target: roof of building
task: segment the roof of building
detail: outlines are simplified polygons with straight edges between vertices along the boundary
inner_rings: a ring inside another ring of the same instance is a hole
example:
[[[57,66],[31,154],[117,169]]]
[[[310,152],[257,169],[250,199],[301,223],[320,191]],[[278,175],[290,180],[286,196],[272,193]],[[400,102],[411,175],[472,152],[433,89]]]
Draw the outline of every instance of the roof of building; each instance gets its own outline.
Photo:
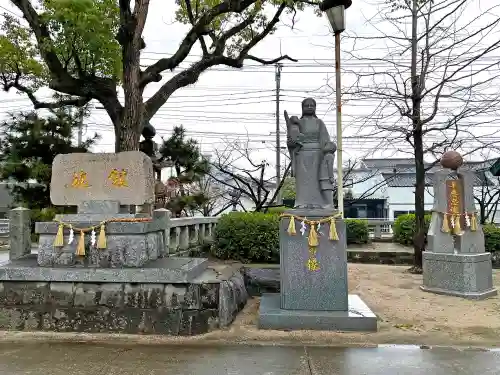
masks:
[[[382,173],[383,178],[385,179],[389,187],[415,187],[416,181],[416,173]],[[489,186],[493,185],[491,181],[487,178],[484,171],[475,172],[476,176],[476,180],[474,186]],[[425,186],[433,186],[434,175],[433,173],[426,173],[425,178]]]
[[[396,173],[415,172],[415,163],[413,158],[395,158],[393,159],[363,159],[362,165],[369,169],[383,169],[387,170],[392,169]],[[462,168],[468,170],[472,169],[475,170],[487,169],[491,167],[496,160],[485,160],[483,161],[465,161]],[[439,163],[433,162],[435,163],[424,162],[424,166],[431,171],[437,170],[442,168]]]

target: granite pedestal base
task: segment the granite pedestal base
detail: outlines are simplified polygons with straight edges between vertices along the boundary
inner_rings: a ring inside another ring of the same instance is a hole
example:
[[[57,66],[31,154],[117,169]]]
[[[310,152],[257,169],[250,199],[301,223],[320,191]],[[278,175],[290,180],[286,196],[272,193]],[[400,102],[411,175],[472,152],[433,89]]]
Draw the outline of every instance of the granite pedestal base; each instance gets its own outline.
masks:
[[[290,218],[281,218],[280,227],[280,262],[281,284],[281,307],[288,310],[303,310],[344,311],[348,309],[347,265],[346,244],[346,229],[344,220],[336,218],[336,229],[339,239],[335,241],[329,240],[330,223],[323,223],[318,230],[319,245],[316,249],[316,257],[319,266],[317,270],[310,271],[307,266],[307,262],[310,255],[310,249],[308,243],[308,229],[304,236],[300,234],[300,221],[296,219],[297,235],[288,235],[288,229]],[[333,216],[337,212],[330,210],[308,210],[292,209],[284,212],[313,220]]]
[[[425,251],[423,254],[423,284],[420,288],[424,291],[440,294],[460,297],[468,299],[485,299],[489,297],[497,295],[497,290],[493,287],[492,276],[491,253],[467,254],[433,253]]]
[[[68,267],[38,267],[36,254],[31,254],[0,266],[0,281],[61,282],[106,283],[184,283],[189,282],[203,273],[207,268],[208,262],[206,258],[177,258],[173,257],[157,259],[149,262],[141,268],[92,268],[80,266]]]
[[[79,232],[74,232],[75,240],[69,245],[69,228],[64,228],[64,247],[55,249],[53,245],[57,233],[59,224],[55,222],[38,222],[34,225],[39,236],[38,257],[38,265],[42,267],[72,266],[80,263],[84,266],[100,268],[141,267],[150,261],[166,256],[165,234],[166,222],[156,219],[149,222],[111,222],[106,225],[106,239],[107,245],[106,249],[97,249],[90,246],[90,233],[86,234],[86,251],[87,255],[84,260],[76,255]],[[84,228],[97,225],[104,220],[108,220],[116,215],[98,214],[77,214],[67,215],[60,220],[77,228]],[[133,215],[122,215],[117,217],[133,218]],[[96,229],[96,236],[100,229]]]
[[[357,295],[348,295],[348,311],[322,311],[300,310],[285,310],[280,307],[280,294],[263,294],[261,300],[260,305],[258,327],[260,329],[291,330],[313,330],[346,331],[377,332],[377,317]]]
[[[0,267],[0,330],[106,333],[156,334],[167,335],[192,335],[203,334],[215,329],[229,326],[245,304],[247,297],[243,276],[237,266],[206,270],[206,259],[168,258],[152,262],[151,266],[163,268],[121,269],[104,269],[44,268],[36,266],[36,258],[28,257]]]

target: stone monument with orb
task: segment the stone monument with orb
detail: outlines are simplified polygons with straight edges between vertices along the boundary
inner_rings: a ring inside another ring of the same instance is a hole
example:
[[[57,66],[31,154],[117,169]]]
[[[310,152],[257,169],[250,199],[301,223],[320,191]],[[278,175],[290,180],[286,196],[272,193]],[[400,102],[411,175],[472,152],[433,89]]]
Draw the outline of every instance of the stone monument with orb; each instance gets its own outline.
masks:
[[[422,290],[435,293],[461,297],[469,299],[484,299],[497,294],[497,290],[493,287],[491,254],[485,251],[484,235],[475,205],[473,189],[476,176],[474,172],[460,169],[463,163],[461,155],[455,151],[448,151],[442,156],[441,163],[443,169],[435,173],[434,188],[434,205],[428,233],[428,248],[423,254],[423,281]]]
[[[346,248],[346,228],[342,217],[333,205],[334,180],[333,169],[336,146],[331,140],[325,125],[316,115],[316,103],[314,99],[308,98],[302,102],[302,117],[289,117],[285,110],[285,117],[287,128],[287,144],[292,162],[292,172],[296,180],[296,199],[294,208],[284,212],[280,221],[280,294],[264,294],[261,299],[258,324],[260,329],[299,329],[353,331],[377,331],[377,318],[358,296],[348,294],[348,283]]]

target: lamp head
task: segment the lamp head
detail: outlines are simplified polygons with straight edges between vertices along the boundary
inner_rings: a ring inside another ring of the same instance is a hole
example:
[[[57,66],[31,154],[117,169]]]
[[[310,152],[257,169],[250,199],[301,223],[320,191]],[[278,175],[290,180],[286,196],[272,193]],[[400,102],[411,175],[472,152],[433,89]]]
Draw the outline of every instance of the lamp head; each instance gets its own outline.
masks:
[[[352,0],[323,0],[319,5],[320,10],[322,11],[326,11],[331,8],[338,6],[344,6],[344,9],[348,9],[352,4]]]

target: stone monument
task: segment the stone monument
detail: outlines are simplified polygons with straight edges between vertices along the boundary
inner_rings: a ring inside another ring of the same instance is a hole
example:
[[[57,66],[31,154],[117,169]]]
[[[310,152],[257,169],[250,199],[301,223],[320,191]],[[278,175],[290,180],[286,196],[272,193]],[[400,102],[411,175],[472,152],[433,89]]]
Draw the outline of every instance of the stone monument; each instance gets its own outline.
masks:
[[[154,197],[154,181],[152,160],[146,155],[138,150],[118,153],[78,153],[57,155],[53,161],[50,191],[51,200],[54,205],[77,206],[77,214],[57,214],[53,222],[35,222],[35,230],[39,235],[36,272],[31,270],[35,275],[40,273],[63,275],[65,269],[73,269],[71,277],[82,280],[107,281],[120,278],[147,279],[151,277],[159,279],[181,263],[195,273],[202,273],[206,267],[206,260],[195,258],[165,258],[168,254],[169,235],[167,230],[170,220],[169,210],[154,210],[153,215],[122,213],[120,207],[124,205],[140,205],[153,203]],[[135,276],[123,269],[128,268],[143,268]],[[86,272],[95,268],[103,269],[100,273]],[[49,268],[53,271],[41,271],[40,268]],[[18,253],[27,253],[23,249]]]
[[[423,281],[422,290],[435,293],[456,296],[471,299],[483,299],[496,295],[497,291],[493,288],[491,254],[485,251],[484,236],[482,228],[478,221],[476,208],[474,202],[473,189],[476,176],[473,171],[459,169],[464,161],[456,151],[448,151],[443,156],[441,160],[442,169],[434,174],[434,207],[428,233],[428,244],[427,249],[423,254]]]
[[[259,315],[259,329],[308,329],[350,331],[377,331],[377,318],[357,295],[348,295],[346,244],[346,230],[344,221],[333,206],[333,188],[334,184],[333,165],[336,146],[331,140],[325,125],[316,115],[316,101],[308,97],[302,103],[302,117],[290,116],[285,112],[285,118],[287,126],[287,143],[292,161],[292,170],[296,180],[296,194],[295,207],[283,213],[280,223],[280,294],[263,294],[261,301]]]

